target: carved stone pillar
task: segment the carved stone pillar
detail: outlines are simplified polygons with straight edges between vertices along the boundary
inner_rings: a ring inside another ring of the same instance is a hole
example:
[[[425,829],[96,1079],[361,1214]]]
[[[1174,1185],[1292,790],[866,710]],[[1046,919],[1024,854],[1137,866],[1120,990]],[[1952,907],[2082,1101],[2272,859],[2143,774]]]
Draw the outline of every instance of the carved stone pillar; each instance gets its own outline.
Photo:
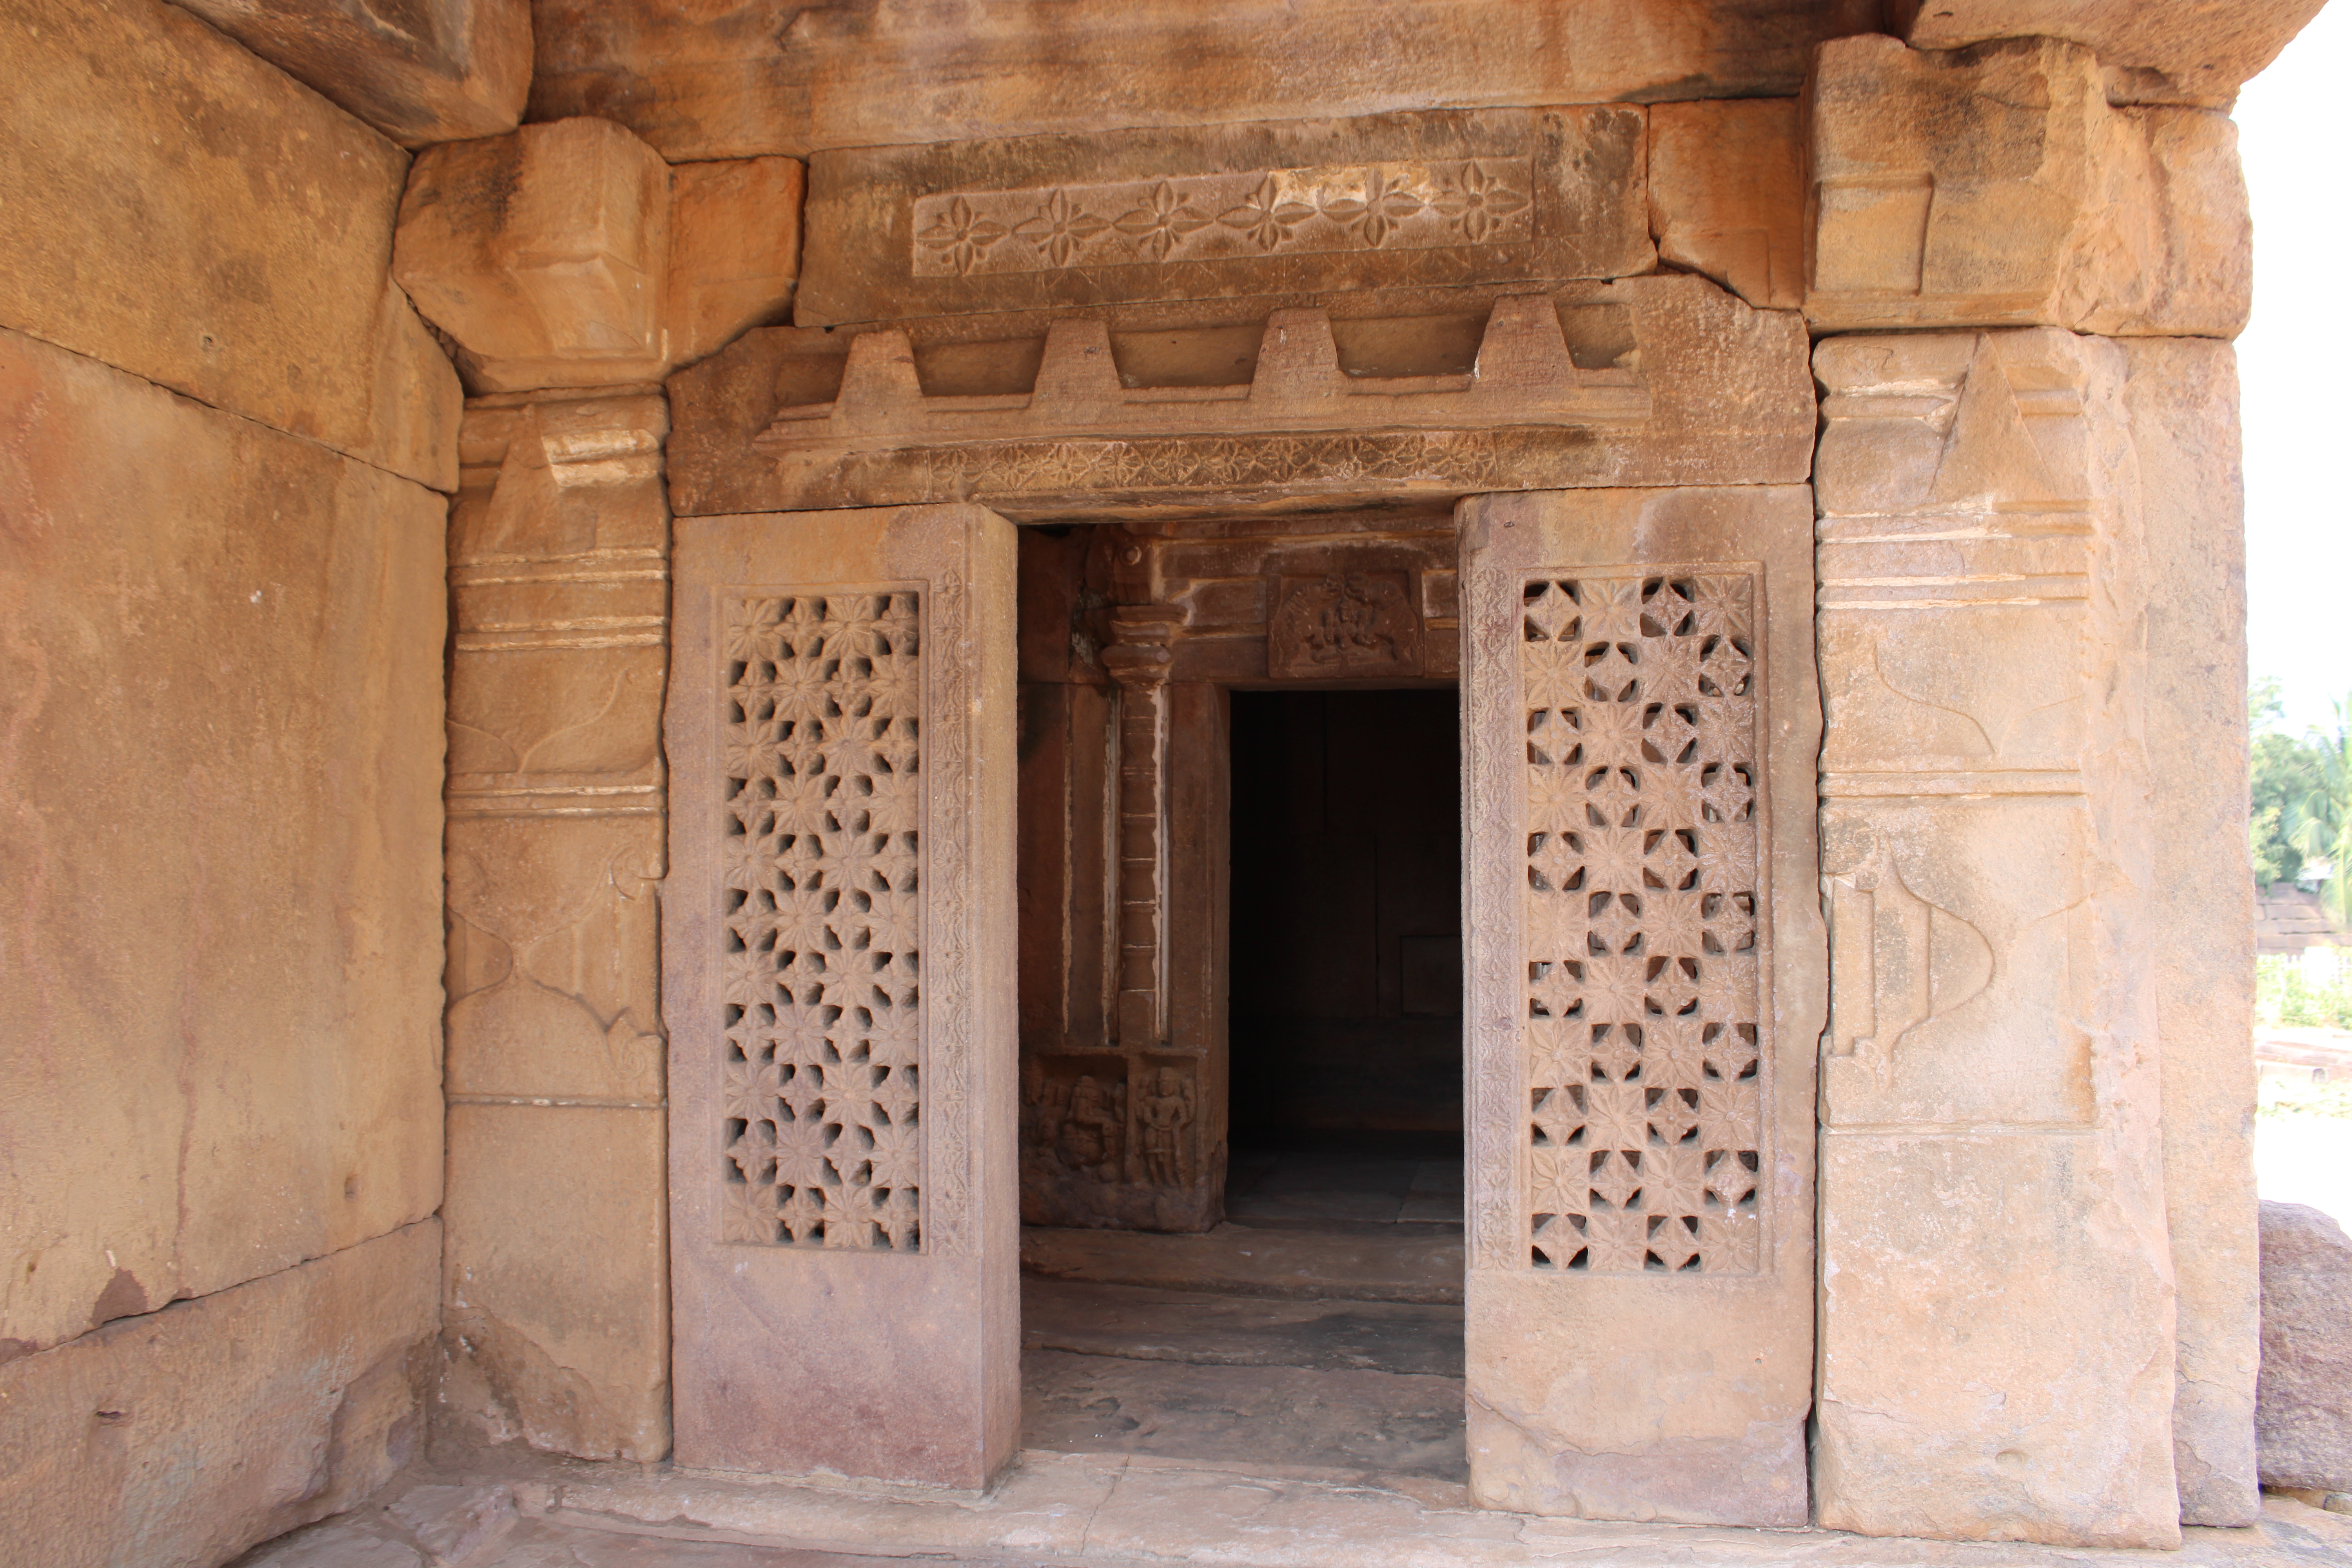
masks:
[[[2127,354],[2114,342],[2040,330],[1828,339],[1813,357],[1825,398],[1817,479],[1822,660],[1828,731],[1821,762],[1823,890],[1832,923],[1835,989],[1822,1068],[1822,1335],[1814,1479],[1821,1524],[1870,1533],[2168,1547],[2179,1541],[2172,1447],[2175,1288],[2161,1166],[2150,763],[2145,748],[2149,600],[2133,445],[2123,397]]]
[[[656,1460],[668,1450],[663,1135],[665,1081],[655,889],[664,871],[664,780],[659,728],[668,616],[667,519],[660,469],[667,409],[660,396],[575,395],[478,398],[461,429],[464,482],[450,516],[450,576],[455,624],[448,704],[446,1059],[448,1161],[444,1399],[488,1436],[575,1455]]]
[[[1119,687],[1118,816],[1118,940],[1117,1039],[1129,1050],[1160,1045],[1168,1037],[1166,972],[1168,674],[1171,658],[1169,640],[1184,617],[1181,607],[1150,605],[1122,608],[1112,616],[1113,641],[1100,658]]]
[[[1469,1001],[1467,1384],[1471,1488],[1489,1506],[1591,1517],[1790,1527],[1809,1517],[1804,1438],[1813,1354],[1813,1060],[1825,990],[1812,805],[1819,709],[1811,640],[1809,494],[1801,485],[1717,489],[1592,490],[1478,498],[1462,507],[1465,915]]]

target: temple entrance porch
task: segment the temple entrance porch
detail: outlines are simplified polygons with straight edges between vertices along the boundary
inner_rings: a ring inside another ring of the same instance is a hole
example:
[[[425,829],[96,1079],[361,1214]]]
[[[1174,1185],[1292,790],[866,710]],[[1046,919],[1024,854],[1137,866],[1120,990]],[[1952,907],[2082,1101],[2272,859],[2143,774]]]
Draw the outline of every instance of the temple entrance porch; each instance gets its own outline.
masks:
[[[1024,1441],[1028,1447],[1465,1480],[1462,1279],[1462,1091],[1458,700],[1450,684],[1387,689],[1333,683],[1316,688],[1229,692],[1230,836],[1177,840],[1171,853],[1226,859],[1230,920],[1227,1102],[1211,1115],[1231,1129],[1221,1224],[1193,1236],[1033,1226],[1024,1249]],[[1162,1131],[1139,1118],[1139,1143]],[[1058,1137],[1055,1155],[1090,1131]]]

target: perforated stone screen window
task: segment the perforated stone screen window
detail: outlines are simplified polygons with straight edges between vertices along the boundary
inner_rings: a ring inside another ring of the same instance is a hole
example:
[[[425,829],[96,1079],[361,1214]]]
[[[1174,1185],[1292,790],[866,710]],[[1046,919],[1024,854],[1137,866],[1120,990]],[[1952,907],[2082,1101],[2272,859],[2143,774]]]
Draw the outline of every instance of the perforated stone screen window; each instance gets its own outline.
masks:
[[[919,1249],[921,1243],[922,661],[922,596],[910,589],[831,589],[787,596],[727,599],[720,725],[726,802],[722,941],[723,1079],[719,1170],[722,1237],[729,1242],[843,1248]]]
[[[1526,726],[1526,1235],[1528,1262],[1538,1270],[1754,1272],[1758,1265],[1759,1172],[1758,722],[1760,668],[1754,578],[1747,574],[1614,575],[1586,572],[1525,580],[1519,659]]]

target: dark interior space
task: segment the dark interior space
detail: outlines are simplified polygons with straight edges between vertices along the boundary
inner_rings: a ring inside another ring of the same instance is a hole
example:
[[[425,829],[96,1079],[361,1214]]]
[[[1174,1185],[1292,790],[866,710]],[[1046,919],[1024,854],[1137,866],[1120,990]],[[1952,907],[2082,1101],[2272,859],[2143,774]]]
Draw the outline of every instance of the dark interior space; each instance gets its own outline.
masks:
[[[1463,1135],[1458,694],[1452,689],[1237,691],[1232,700],[1231,1132],[1236,1198],[1270,1154],[1314,1153],[1385,1165],[1397,1161],[1458,1161]]]

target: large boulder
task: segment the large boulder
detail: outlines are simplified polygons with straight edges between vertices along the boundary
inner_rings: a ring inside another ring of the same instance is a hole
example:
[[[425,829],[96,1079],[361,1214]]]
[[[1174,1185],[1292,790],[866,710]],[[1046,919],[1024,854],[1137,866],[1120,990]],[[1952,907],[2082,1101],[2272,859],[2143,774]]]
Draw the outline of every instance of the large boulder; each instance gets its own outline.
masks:
[[[2313,1207],[2266,1201],[2260,1205],[2263,1361],[2257,1389],[2257,1444],[2261,1481],[2270,1488],[2352,1490],[2352,1240],[2331,1216]]]

